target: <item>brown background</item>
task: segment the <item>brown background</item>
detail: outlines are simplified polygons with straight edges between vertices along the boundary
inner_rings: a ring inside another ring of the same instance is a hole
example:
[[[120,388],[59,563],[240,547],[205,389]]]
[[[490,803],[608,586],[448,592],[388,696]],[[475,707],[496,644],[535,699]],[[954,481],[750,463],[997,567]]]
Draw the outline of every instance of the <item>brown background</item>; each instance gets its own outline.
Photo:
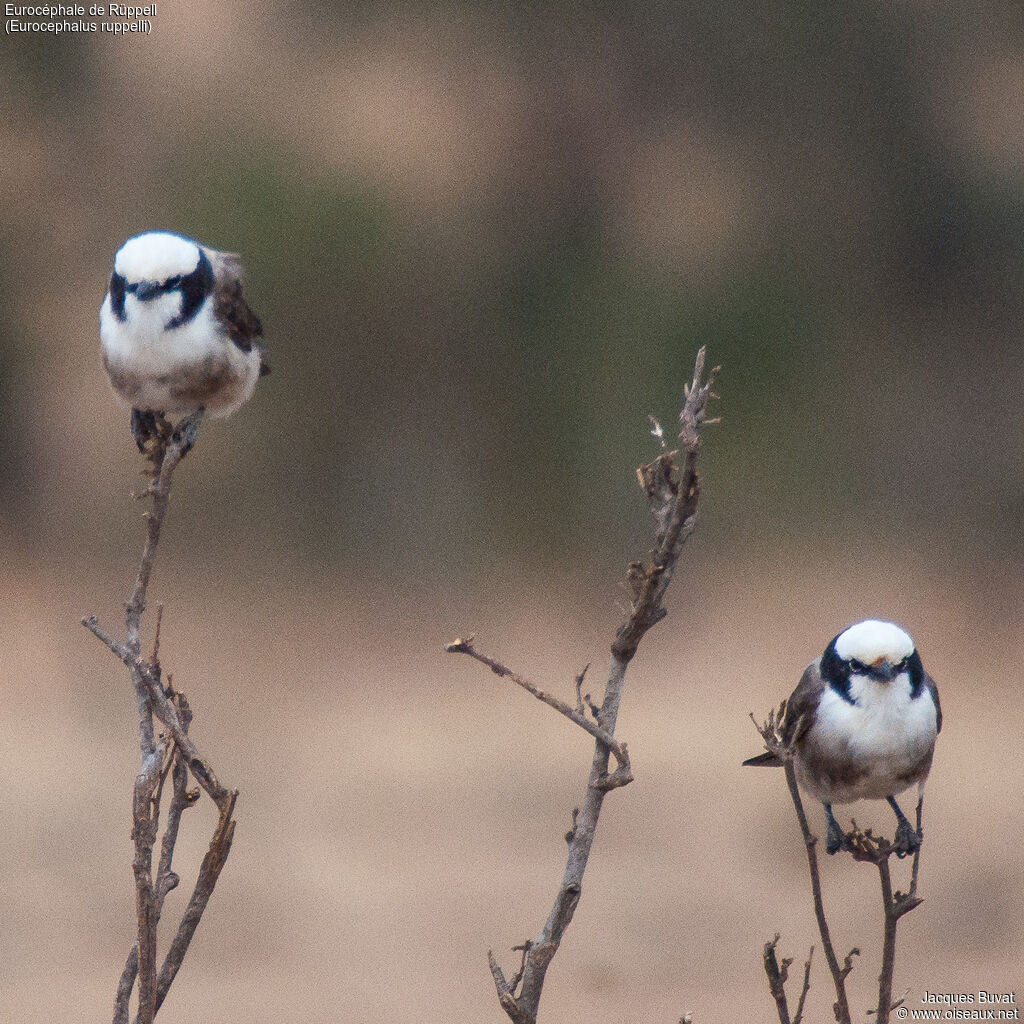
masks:
[[[590,740],[528,697],[440,648],[460,632],[564,696],[588,660],[595,688],[622,605],[622,572],[649,544],[634,468],[653,453],[646,414],[672,418],[699,344],[719,363],[722,423],[709,434],[701,521],[669,596],[670,617],[647,638],[631,670],[620,724],[638,780],[607,803],[579,911],[548,980],[542,1010],[549,1020],[711,1022],[770,1018],[759,950],[777,929],[784,954],[802,957],[815,937],[802,853],[781,776],[738,769],[760,746],[746,713],[765,713],[839,628],[870,614],[904,623],[941,688],[946,719],[929,788],[921,908],[901,924],[897,992],[1012,990],[1021,977],[1021,635],[1023,131],[1024,32],[1014,5],[854,3],[826,9],[736,2],[713,5],[358,5],[160,4],[148,38],[7,36],[0,52],[0,295],[0,536],[6,556],[0,599],[4,820],[0,833],[0,999],[9,1020],[103,1020],[132,934],[128,794],[137,763],[131,696],[115,662],[76,622],[87,611],[116,626],[142,540],[128,421],[99,372],[95,318],[115,248],[132,232],[164,226],[243,253],[275,372],[244,411],[205,430],[178,480],[152,596],[166,604],[164,662],[196,708],[195,736],[225,781],[242,789],[236,847],[162,1018],[229,1022],[502,1020],[484,958],[538,932],[562,871],[565,833],[589,763]],[[837,946],[866,951],[850,980],[857,1008],[870,1007],[881,926],[871,871],[830,858],[824,872]],[[819,961],[810,1000],[814,1020],[829,1017],[828,977]],[[201,857],[207,808],[189,830],[182,870]],[[857,822],[892,828],[885,806],[861,805]]]

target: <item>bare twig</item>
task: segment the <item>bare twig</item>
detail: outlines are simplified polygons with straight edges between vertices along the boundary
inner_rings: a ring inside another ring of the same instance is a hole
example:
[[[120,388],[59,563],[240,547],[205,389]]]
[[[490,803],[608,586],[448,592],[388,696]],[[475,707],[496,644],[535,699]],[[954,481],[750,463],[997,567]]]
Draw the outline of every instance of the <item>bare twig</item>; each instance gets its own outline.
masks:
[[[849,1004],[845,986],[845,979],[852,967],[852,956],[856,950],[846,957],[845,969],[840,966],[832,942],[825,913],[816,850],[817,838],[810,831],[800,795],[793,762],[793,752],[785,743],[779,731],[787,707],[784,700],[777,710],[771,710],[763,727],[754,722],[768,749],[782,760],[787,783],[801,829],[808,861],[815,913],[826,961],[833,979],[836,995],[834,1008],[835,1018],[838,1024],[851,1024]]]
[[[141,656],[141,626],[174,472],[191,443],[168,425],[159,432],[149,458],[153,464],[152,479],[141,497],[152,497],[152,506],[147,516],[147,532],[135,585],[125,607],[125,641],[116,640],[104,632],[94,616],[86,616],[81,622],[127,666],[134,689],[139,720],[140,769],[135,781],[133,800],[133,869],[136,891],[137,936],[118,982],[113,1013],[114,1024],[127,1024],[132,990],[138,982],[138,1006],[136,1024],[151,1024],[167,993],[229,852],[234,829],[233,812],[238,793],[224,788],[187,734],[192,715],[184,696],[162,682],[159,647],[162,607],[158,613],[152,653],[148,660]],[[171,866],[183,811],[196,802],[199,794],[188,790],[189,771],[219,807],[220,818],[191,899],[158,976],[156,954],[157,927],[166,895],[180,883]],[[167,773],[172,772],[172,790],[155,881],[153,877],[153,852],[159,830],[160,807]],[[155,737],[153,715],[168,729],[168,736]],[[189,422],[193,429],[198,423],[198,415]]]
[[[576,704],[576,710],[581,716],[585,716],[585,711],[584,702],[582,694],[582,687],[586,674],[590,667],[588,662],[575,678]],[[589,700],[589,693],[586,698]]]
[[[146,692],[150,715],[154,713],[170,731],[192,774],[220,809],[237,793],[222,786],[212,768],[190,739],[172,703],[164,692],[163,685],[149,662],[131,654],[126,645],[111,637],[102,630],[94,615],[82,618],[82,624],[108,647],[129,669],[141,682]]]
[[[514,1024],[535,1024],[546,974],[581,897],[582,883],[606,792],[632,780],[626,744],[615,739],[614,733],[628,666],[646,632],[666,615],[663,600],[685,542],[694,529],[700,488],[696,467],[702,425],[709,422],[706,412],[715,370],[704,380],[705,349],[697,353],[692,381],[685,387],[685,400],[680,416],[679,442],[684,455],[682,467],[678,463],[679,450],[667,451],[660,427],[652,420],[653,432],[662,450],[655,460],[637,470],[637,478],[646,495],[655,521],[655,546],[646,562],[629,565],[626,582],[631,607],[611,646],[611,656],[604,696],[598,709],[585,698],[595,712],[596,724],[584,716],[580,694],[582,677],[576,681],[576,708],[546,693],[501,664],[475,651],[471,640],[456,640],[446,648],[449,652],[467,654],[517,683],[583,728],[595,738],[595,748],[583,801],[567,839],[569,852],[561,884],[540,935],[528,944],[520,971],[514,976],[519,985],[510,984],[490,951],[488,958],[499,1002]],[[611,755],[619,762],[615,772],[608,772]]]
[[[813,944],[810,948],[808,956],[804,966],[804,975],[796,1012],[793,1018],[792,1024],[801,1024],[806,998],[809,992],[810,986],[810,975],[813,958],[814,947]]]
[[[911,883],[908,895],[912,897],[916,896],[918,884],[918,878],[921,854],[923,842],[915,850],[912,866]],[[922,822],[923,808],[923,792],[919,797],[916,809],[916,829],[918,836],[923,838]]]
[[[182,814],[188,807],[193,806],[198,798],[198,792],[190,792],[187,787],[188,779],[188,768],[179,748],[175,745],[173,760],[172,796],[161,846],[161,854],[158,871],[158,890],[163,889],[165,879],[173,878],[175,883],[167,889],[168,892],[177,885],[177,878],[171,870],[172,861]],[[175,694],[174,698],[183,727],[187,732],[191,719],[191,711],[183,694]]]
[[[878,861],[883,903],[884,919],[882,964],[879,980],[879,995],[876,1016],[877,1024],[888,1024],[892,1003],[892,987],[895,963],[896,934],[899,918],[913,906],[899,908],[893,899],[893,895],[888,856]],[[914,900],[913,905],[921,902]]]
[[[522,957],[520,967],[516,974],[509,983],[510,989],[514,992],[520,983],[525,969],[527,955],[532,945],[531,940],[527,939],[523,944],[513,947],[513,951],[522,951]]]
[[[792,958],[784,958],[780,967],[776,955],[776,948],[780,938],[777,932],[772,940],[765,944],[763,951],[763,959],[770,992],[776,1003],[776,1008],[780,1024],[792,1024],[788,1007],[785,989],[785,983],[788,978],[788,969],[792,962]]]
[[[860,952],[854,949],[846,956],[844,966],[840,968],[832,942],[825,913],[816,850],[817,839],[810,831],[800,796],[792,759],[787,758],[784,764],[787,783],[800,825],[808,860],[816,916],[826,961],[833,978],[836,994],[835,1014],[838,1024],[851,1024],[849,1004],[844,981],[852,968],[852,956]]]
[[[897,929],[899,920],[923,902],[916,894],[916,869],[920,847],[915,854],[915,866],[912,870],[911,892],[906,895],[893,891],[889,858],[896,852],[895,846],[883,837],[875,837],[870,830],[862,831],[856,828],[847,836],[854,859],[875,864],[879,873],[883,910],[883,939],[882,964],[879,979],[879,993],[875,1016],[877,1024],[888,1024],[890,1014],[897,1004],[893,1003],[892,992],[895,964]],[[918,829],[921,823],[921,801],[918,805]]]
[[[572,707],[499,662],[475,650],[472,637],[468,639],[457,639],[446,645],[446,653],[460,653],[465,654],[487,666],[496,674],[511,680],[544,703],[558,711],[607,747],[616,758],[620,769],[602,780],[602,785],[608,789],[627,784],[633,780],[626,743],[618,741],[608,732],[599,725],[591,721],[577,708]],[[620,775],[621,781],[611,782],[616,775]],[[582,673],[578,680],[581,686]]]
[[[232,792],[229,801],[221,808],[218,823],[201,866],[195,887],[160,971],[157,981],[157,993],[156,1008],[160,1008],[179,969],[194,934],[214,890],[231,848],[235,827],[232,815],[238,794],[237,790]],[[138,1017],[135,1024],[144,1024]]]
[[[159,918],[166,895],[178,886],[180,879],[172,869],[172,861],[183,811],[197,803],[199,791],[187,789],[189,775],[187,765],[179,750],[175,745],[167,766],[172,769],[172,795],[161,845],[161,851],[156,884],[156,910]],[[115,1016],[115,1024],[128,1024],[128,1003],[138,969],[138,942],[132,946],[121,978],[115,1003],[119,1013]],[[186,732],[191,721],[192,714],[184,695],[172,691],[169,695],[174,702]],[[157,985],[157,1009],[163,1000]],[[159,650],[155,641],[154,646],[154,658]],[[170,690],[170,676],[167,684]]]
[[[574,806],[572,814],[572,824],[570,829],[565,836],[565,840],[567,844],[571,844],[575,838],[577,822],[579,817],[579,808]]]
[[[780,1024],[801,1024],[806,998],[810,988],[810,974],[814,949],[812,945],[804,965],[804,975],[795,1014],[790,1017],[787,995],[785,991],[785,984],[788,979],[788,971],[793,962],[793,958],[784,958],[780,966],[776,957],[776,948],[780,937],[777,932],[772,941],[765,944],[763,951],[764,966],[771,994],[776,1003],[776,1008]]]
[[[492,951],[488,950],[488,962],[500,1004],[514,1024],[528,1024],[530,1018],[520,1008],[513,988],[506,979]]]
[[[116,990],[114,1007],[113,1024],[128,1024],[129,1018],[129,1006],[131,995],[138,972],[138,945],[137,940],[132,946]]]

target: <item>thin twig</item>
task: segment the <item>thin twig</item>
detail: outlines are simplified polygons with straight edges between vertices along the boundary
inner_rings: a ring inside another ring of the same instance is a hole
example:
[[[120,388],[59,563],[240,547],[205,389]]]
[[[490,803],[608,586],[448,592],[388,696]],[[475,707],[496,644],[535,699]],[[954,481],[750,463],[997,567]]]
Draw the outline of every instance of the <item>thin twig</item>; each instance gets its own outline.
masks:
[[[524,1012],[520,1010],[514,991],[505,978],[504,974],[493,953],[489,949],[488,954],[488,962],[500,1004],[514,1024],[528,1024],[529,1019]]]
[[[810,831],[800,796],[792,758],[787,758],[784,763],[787,784],[795,807],[805,846],[809,867],[816,918],[826,961],[833,979],[836,993],[835,1015],[838,1024],[851,1024],[850,1009],[844,981],[852,968],[852,956],[859,951],[854,950],[846,957],[844,967],[840,967],[832,942],[825,912],[816,849],[817,839]]]
[[[172,769],[172,795],[161,845],[161,852],[155,888],[156,892],[156,911],[159,918],[166,896],[179,885],[180,878],[172,869],[172,860],[183,812],[198,801],[199,791],[190,791],[187,787],[189,775],[187,765],[176,744],[171,753],[169,764]],[[138,969],[138,944],[136,940],[129,954],[119,984],[115,1005],[117,1009],[114,1024],[128,1024],[128,1004]],[[186,731],[191,721],[191,711],[183,694],[175,693],[173,698]],[[157,1007],[162,1002],[158,984]],[[158,649],[154,643],[154,657]]]
[[[232,791],[229,801],[221,808],[219,820],[206,855],[202,863],[195,887],[160,971],[157,983],[157,1010],[161,1006],[178,971],[197,927],[205,910],[230,851],[235,829],[235,822],[232,818],[238,790]],[[138,1017],[135,1024],[144,1024]]]
[[[780,1024],[792,1024],[789,1012],[785,988],[785,983],[788,978],[788,969],[793,959],[785,958],[780,966],[776,956],[776,948],[780,938],[780,934],[776,933],[773,940],[764,944],[763,955],[764,966],[768,982],[770,992],[776,1004],[776,1009]]]
[[[898,922],[900,915],[893,902],[892,886],[888,856],[878,862],[884,914],[882,966],[879,978],[879,994],[876,1015],[877,1024],[888,1024],[892,1001],[892,987],[895,964],[896,936]]]
[[[193,793],[188,790],[188,766],[179,748],[175,744],[173,763],[172,796],[161,846],[161,854],[158,871],[158,889],[164,878],[172,875],[171,866],[182,814],[188,807],[193,806],[198,797],[198,792]],[[191,712],[183,694],[175,694],[175,702],[179,711],[179,717],[186,732],[191,721]]]
[[[531,940],[527,939],[523,944],[513,947],[513,951],[521,951],[522,953],[520,968],[509,983],[509,988],[514,992],[520,983],[525,969],[526,959],[532,944]]]
[[[923,845],[923,841],[918,846],[914,854],[912,865],[911,883],[908,895],[915,898],[917,892],[920,861]],[[923,793],[920,793],[916,809],[916,829],[918,837],[923,839],[922,823],[923,805]]]
[[[801,1024],[803,1017],[805,1003],[810,987],[810,975],[812,964],[814,947],[813,944],[810,948],[808,956],[804,966],[804,975],[796,1012],[793,1018],[792,1024]]]
[[[460,653],[465,654],[490,668],[495,674],[509,679],[544,703],[558,711],[607,747],[616,758],[620,769],[602,779],[602,786],[607,789],[628,784],[633,780],[626,743],[618,741],[610,733],[594,722],[590,721],[580,710],[572,707],[493,658],[476,651],[472,637],[468,639],[459,638],[445,646],[446,653]],[[580,675],[579,684],[583,681]]]
[[[892,994],[895,965],[897,930],[899,920],[923,902],[916,894],[916,868],[920,847],[915,854],[915,867],[912,871],[911,892],[906,895],[893,891],[891,875],[890,859],[898,849],[885,838],[874,836],[870,830],[862,831],[856,828],[848,835],[854,859],[875,864],[879,873],[883,910],[883,938],[882,963],[879,979],[879,993],[875,1016],[877,1024],[888,1024],[890,1014],[897,1004],[893,1003]],[[918,806],[918,830],[921,823],[921,801]]]
[[[646,632],[666,615],[663,601],[684,544],[694,529],[700,490],[696,467],[702,425],[708,423],[707,408],[716,367],[704,381],[705,350],[701,348],[696,356],[693,379],[686,387],[678,437],[684,454],[683,466],[677,465],[678,450],[668,451],[658,430],[653,431],[662,450],[655,460],[636,471],[655,520],[655,545],[647,562],[630,565],[625,582],[632,605],[613,642],[604,696],[593,723],[583,714],[580,696],[582,677],[577,682],[577,708],[554,698],[500,664],[474,651],[471,641],[457,640],[447,648],[451,653],[466,653],[516,682],[594,736],[595,747],[581,808],[568,835],[567,861],[559,889],[540,935],[530,942],[516,980],[522,979],[517,995],[490,951],[488,960],[500,1004],[514,1024],[535,1024],[546,973],[581,897],[583,880],[606,792],[631,781],[626,744],[616,740],[614,734],[627,668]],[[615,756],[619,765],[613,774],[608,772],[610,756]]]
[[[809,868],[815,913],[826,961],[833,979],[836,995],[834,1011],[837,1024],[851,1024],[849,1004],[845,988],[845,979],[852,967],[852,957],[857,951],[852,951],[846,958],[845,967],[840,967],[831,938],[824,907],[819,869],[816,854],[817,838],[810,831],[797,784],[792,750],[786,745],[779,730],[786,711],[785,700],[777,710],[773,709],[764,724],[760,725],[751,716],[769,751],[779,757],[783,764],[787,784],[796,812],[805,847]]]
[[[220,808],[230,800],[234,791],[226,789],[218,780],[212,768],[189,737],[173,705],[164,692],[163,687],[150,664],[145,660],[131,654],[126,645],[111,637],[102,630],[94,616],[85,616],[81,623],[112,651],[141,681],[146,691],[151,710],[170,731],[179,749],[185,757],[190,770],[200,784]]]
[[[129,1003],[138,971],[138,942],[136,941],[132,946],[124,968],[118,982],[115,997],[113,1024],[128,1024],[130,1017]]]
[[[582,694],[582,687],[586,674],[590,667],[589,661],[575,678],[576,706],[576,710],[581,716],[585,716],[585,711],[584,702]],[[587,697],[589,701],[589,693]]]

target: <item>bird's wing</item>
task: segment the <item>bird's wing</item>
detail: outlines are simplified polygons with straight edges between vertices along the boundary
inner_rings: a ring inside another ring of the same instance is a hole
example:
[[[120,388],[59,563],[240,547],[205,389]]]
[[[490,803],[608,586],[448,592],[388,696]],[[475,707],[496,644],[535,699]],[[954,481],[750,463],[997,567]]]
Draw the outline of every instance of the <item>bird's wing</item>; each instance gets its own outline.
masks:
[[[814,719],[819,702],[825,686],[825,682],[821,674],[819,661],[815,661],[808,666],[787,702],[786,712],[782,727],[782,736],[787,745],[792,746],[800,741],[810,727]]]
[[[781,728],[782,740],[790,746],[798,742],[810,727],[824,686],[819,667],[819,662],[813,662],[804,672],[800,681],[786,703],[786,712]],[[741,762],[743,766],[779,767],[783,763],[778,756],[769,751]]]
[[[263,334],[260,320],[247,304],[242,293],[242,270],[238,255],[230,253],[210,252],[214,268],[214,315],[234,343],[243,351],[248,352],[252,349],[253,340]]]
[[[936,708],[937,724],[937,733],[941,732],[942,724],[942,714],[938,690],[934,680],[926,673],[924,677],[924,684],[932,696]]]

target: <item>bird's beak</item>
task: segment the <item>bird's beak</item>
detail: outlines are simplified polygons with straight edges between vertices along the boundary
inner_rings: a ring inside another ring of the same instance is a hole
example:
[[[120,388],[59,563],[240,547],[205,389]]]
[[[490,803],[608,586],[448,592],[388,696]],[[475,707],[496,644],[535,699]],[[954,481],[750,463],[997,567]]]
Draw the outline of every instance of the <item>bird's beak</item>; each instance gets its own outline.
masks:
[[[896,675],[895,668],[887,659],[883,657],[874,662],[871,667],[871,674],[873,678],[887,683],[892,682]]]
[[[158,283],[146,281],[141,281],[134,285],[132,291],[138,300],[144,302],[152,300],[162,293],[162,286]]]

